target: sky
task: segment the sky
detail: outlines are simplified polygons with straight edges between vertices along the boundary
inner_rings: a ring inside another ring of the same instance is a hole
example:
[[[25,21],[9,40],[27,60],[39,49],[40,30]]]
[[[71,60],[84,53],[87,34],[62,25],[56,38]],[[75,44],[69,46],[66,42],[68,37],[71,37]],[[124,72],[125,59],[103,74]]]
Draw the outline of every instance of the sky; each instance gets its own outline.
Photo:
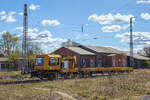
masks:
[[[0,0],[0,35],[7,31],[12,33],[21,38],[22,34],[23,24],[23,16],[24,4],[27,4],[28,8],[28,32],[29,38],[43,49],[46,54],[58,48],[65,42],[69,39],[75,42],[86,45],[109,46],[121,50],[129,50],[129,35],[130,27],[129,22],[131,17],[133,17],[133,30],[134,50],[135,52],[146,46],[150,45],[150,0]]]

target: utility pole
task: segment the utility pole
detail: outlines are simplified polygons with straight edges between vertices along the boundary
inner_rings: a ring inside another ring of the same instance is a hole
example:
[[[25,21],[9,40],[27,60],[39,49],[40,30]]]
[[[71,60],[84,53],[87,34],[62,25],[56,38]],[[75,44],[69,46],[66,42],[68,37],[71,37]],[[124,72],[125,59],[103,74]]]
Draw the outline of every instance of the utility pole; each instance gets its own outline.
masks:
[[[130,20],[130,67],[134,67],[134,63],[133,50],[133,32],[132,21],[134,17],[131,17]]]
[[[28,18],[27,9],[27,4],[24,4],[24,13],[23,26],[23,37],[22,46],[22,50],[23,64],[23,70],[25,74],[28,69],[28,20],[27,22]]]

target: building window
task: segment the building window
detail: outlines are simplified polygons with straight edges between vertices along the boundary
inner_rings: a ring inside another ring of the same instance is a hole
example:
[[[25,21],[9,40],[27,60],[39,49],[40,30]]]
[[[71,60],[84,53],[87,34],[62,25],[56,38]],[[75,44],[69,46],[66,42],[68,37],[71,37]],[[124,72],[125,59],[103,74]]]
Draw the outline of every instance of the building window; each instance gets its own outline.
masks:
[[[82,67],[86,67],[86,63],[85,59],[82,59]]]
[[[127,66],[126,65],[126,59],[123,59],[123,67]]]
[[[117,66],[116,65],[116,60],[117,59],[113,58],[113,67]]]
[[[90,67],[94,67],[95,66],[94,61],[93,59],[90,59]]]
[[[102,67],[102,60],[100,59],[98,59],[98,67]]]

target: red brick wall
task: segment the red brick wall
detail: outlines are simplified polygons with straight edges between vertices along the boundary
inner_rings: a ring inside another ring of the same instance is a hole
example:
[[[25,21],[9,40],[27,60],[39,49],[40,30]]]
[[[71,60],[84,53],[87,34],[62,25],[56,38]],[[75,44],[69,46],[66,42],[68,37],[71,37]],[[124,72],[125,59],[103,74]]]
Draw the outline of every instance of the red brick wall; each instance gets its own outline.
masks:
[[[135,68],[142,68],[147,67],[146,61],[144,60],[134,59]]]
[[[80,60],[81,58],[80,63],[81,67],[84,67],[82,63],[83,58],[84,59],[86,63],[86,66],[89,67],[96,67],[96,56],[94,55],[81,55],[81,56]]]
[[[78,67],[80,66],[80,54],[77,53],[66,48],[63,47],[53,52],[56,54],[58,54],[62,56],[63,57],[71,57],[75,56],[77,61],[76,62],[75,66]]]
[[[59,49],[54,52],[56,54],[58,54],[64,57],[68,57],[68,56],[72,57],[75,56],[77,61],[75,65],[77,67],[83,67],[82,60],[83,58],[86,62],[86,67],[97,67],[98,63],[98,59],[101,59],[102,61],[102,67],[109,67],[113,66],[113,58],[116,59],[116,66],[121,67],[123,66],[123,59],[125,59],[126,61],[126,65],[127,67],[127,57],[121,54],[117,54],[113,56],[107,56],[107,54],[101,53],[100,53],[97,55],[81,55],[71,50],[64,47],[63,47]],[[94,60],[94,63],[90,63],[93,62],[90,60]],[[92,65],[94,66],[91,66]]]
[[[90,64],[90,59],[93,59],[94,60],[94,64],[93,67],[97,66],[96,65],[95,63],[96,59],[96,56],[94,55],[81,55],[69,49],[63,47],[59,49],[54,52],[56,54],[58,54],[64,57],[70,57],[68,56],[72,57],[75,56],[76,58],[76,62],[75,66],[78,67],[83,67],[82,64],[82,60],[83,58],[86,62],[86,67],[91,67]]]
[[[127,56],[121,55],[122,54],[117,54],[113,56],[108,56],[104,57],[105,62],[104,65],[104,66],[109,67],[113,66],[113,59],[115,59],[115,63],[116,67],[123,67],[123,59],[125,59],[125,63],[127,67]]]

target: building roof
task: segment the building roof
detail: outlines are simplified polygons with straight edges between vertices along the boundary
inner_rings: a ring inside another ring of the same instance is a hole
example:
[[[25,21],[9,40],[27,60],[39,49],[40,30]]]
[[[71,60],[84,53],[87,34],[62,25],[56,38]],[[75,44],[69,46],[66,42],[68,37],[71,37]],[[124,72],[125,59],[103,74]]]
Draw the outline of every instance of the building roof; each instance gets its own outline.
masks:
[[[106,55],[109,56],[115,56],[117,54],[108,54],[110,55]]]
[[[121,51],[113,48],[111,47],[96,46],[86,45],[82,45],[78,43],[74,42],[71,41],[71,40],[67,40],[69,41],[65,44],[65,47],[73,51],[83,55],[95,55],[95,53],[93,53],[84,49],[83,49],[78,46],[83,46],[92,50],[96,52],[102,53],[117,54],[125,54],[126,56],[130,56],[130,52]],[[134,56],[135,59],[146,60],[150,60],[150,58],[145,57],[135,53]],[[111,56],[113,55],[108,55]]]
[[[135,53],[134,52],[133,56],[135,59],[144,60],[150,60],[150,58],[145,57]],[[130,52],[126,52],[128,51],[124,52],[127,56],[130,56]]]
[[[115,54],[113,53],[118,54],[125,54],[126,56],[130,56],[130,52],[120,51],[111,47],[107,47],[97,46],[91,46],[87,45],[84,47],[86,47],[93,50],[97,52],[108,53],[110,53]],[[135,59],[144,60],[150,60],[150,58],[145,57],[138,54],[134,53],[134,55],[133,55]],[[109,55],[107,56],[111,56],[113,55]]]
[[[84,55],[96,55],[94,53],[90,52],[79,47],[64,47],[71,50],[79,54]]]
[[[108,53],[123,53],[118,50],[111,47],[106,47],[98,46],[94,46],[84,45],[84,46],[97,52]]]

